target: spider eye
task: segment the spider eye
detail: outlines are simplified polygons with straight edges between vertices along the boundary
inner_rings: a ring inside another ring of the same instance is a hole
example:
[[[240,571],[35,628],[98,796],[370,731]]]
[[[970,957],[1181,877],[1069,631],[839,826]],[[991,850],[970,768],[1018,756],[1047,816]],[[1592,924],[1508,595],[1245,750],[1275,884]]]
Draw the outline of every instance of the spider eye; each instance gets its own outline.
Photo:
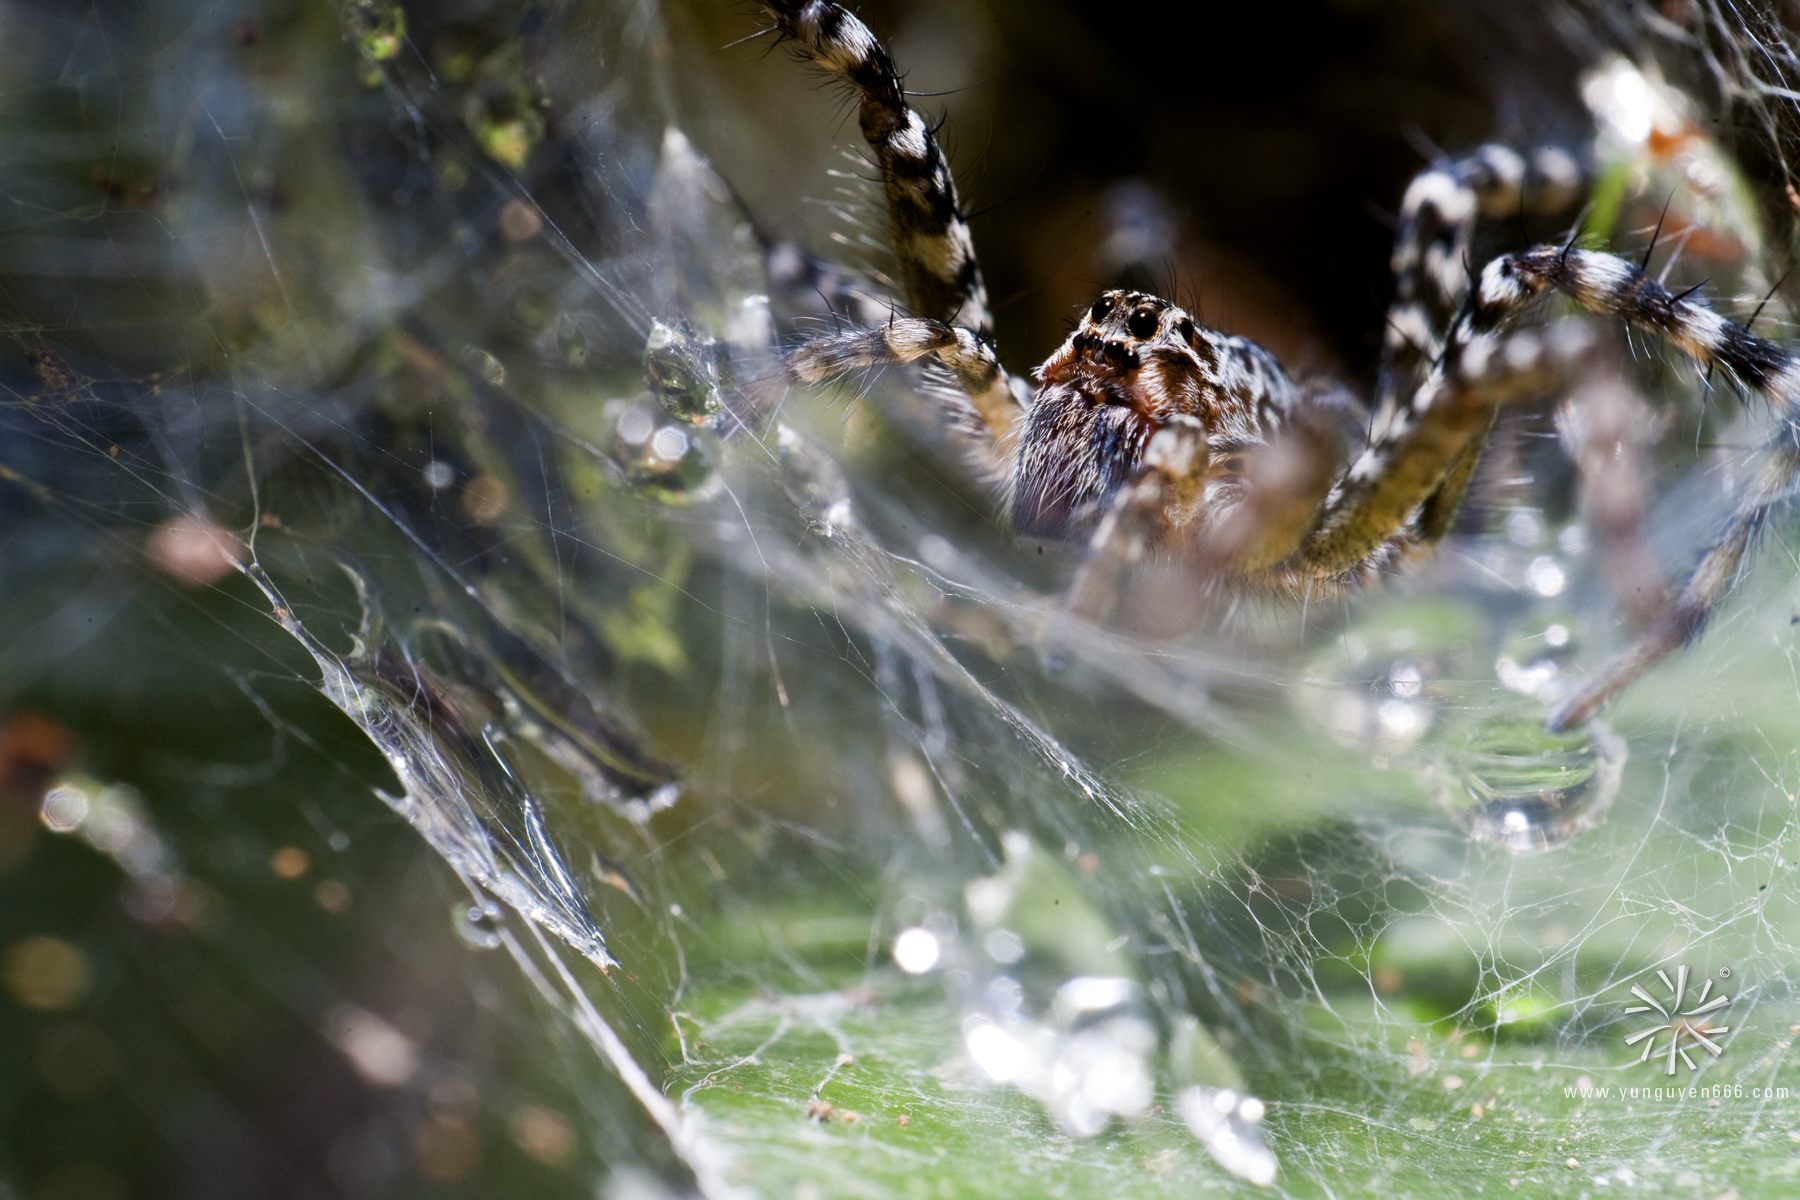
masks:
[[[1117,303],[1111,296],[1102,296],[1093,305],[1089,314],[1090,321],[1097,324],[1104,320],[1113,310]]]
[[[1147,308],[1139,308],[1131,314],[1127,322],[1127,330],[1132,337],[1145,341],[1156,334],[1159,322],[1156,312]]]
[[[1190,318],[1185,317],[1176,325],[1176,333],[1184,340],[1191,344],[1195,336],[1195,326]]]
[[[1224,468],[1228,473],[1235,474],[1240,474],[1243,472],[1245,465],[1244,459],[1240,456],[1233,455],[1224,461]]]

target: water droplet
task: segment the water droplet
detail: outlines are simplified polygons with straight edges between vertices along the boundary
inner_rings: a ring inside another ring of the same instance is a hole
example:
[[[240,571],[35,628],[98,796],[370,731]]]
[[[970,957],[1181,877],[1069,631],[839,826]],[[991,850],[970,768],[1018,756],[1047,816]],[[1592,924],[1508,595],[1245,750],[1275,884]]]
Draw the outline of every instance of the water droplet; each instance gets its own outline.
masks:
[[[1435,796],[1477,839],[1497,842],[1519,852],[1557,847],[1602,822],[1618,790],[1626,754],[1625,741],[1597,722],[1571,733],[1549,734],[1535,718],[1489,720],[1447,746],[1428,773]]]
[[[941,955],[941,948],[938,938],[924,928],[914,927],[903,931],[896,937],[892,951],[896,965],[909,974],[922,974],[932,969],[937,963]]]
[[[1534,558],[1527,568],[1526,577],[1528,586],[1540,596],[1549,597],[1560,594],[1564,588],[1566,579],[1563,569],[1554,557],[1546,555]]]
[[[1509,541],[1518,546],[1527,547],[1535,546],[1543,538],[1544,526],[1541,518],[1535,509],[1521,508],[1515,510],[1506,517],[1504,524],[1504,530]]]
[[[484,901],[479,903],[460,903],[452,906],[451,912],[453,925],[459,937],[472,946],[483,949],[493,949],[501,944],[500,932],[502,925],[503,913],[499,906],[491,901]]]

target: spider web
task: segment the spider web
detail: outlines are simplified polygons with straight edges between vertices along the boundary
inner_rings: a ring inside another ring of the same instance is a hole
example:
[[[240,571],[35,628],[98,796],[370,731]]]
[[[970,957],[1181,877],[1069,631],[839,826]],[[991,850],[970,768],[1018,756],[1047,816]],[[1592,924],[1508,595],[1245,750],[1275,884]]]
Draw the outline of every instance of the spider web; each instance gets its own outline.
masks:
[[[386,5],[258,10],[254,40],[227,15],[6,12],[43,59],[9,114],[24,167],[11,181],[6,479],[18,558],[100,582],[17,623],[8,661],[23,680],[54,671],[58,644],[118,571],[181,597],[217,541],[240,570],[195,620],[201,642],[277,636],[231,696],[331,762],[352,803],[386,803],[425,839],[455,882],[458,935],[514,963],[513,1015],[579,1092],[580,1188],[608,1195],[1171,1195],[1252,1187],[1270,1150],[1279,1194],[1589,1194],[1636,1186],[1782,1195],[1800,1164],[1791,1055],[1800,924],[1793,897],[1800,730],[1794,558],[1777,528],[1702,641],[1624,696],[1600,728],[1560,740],[1537,732],[1547,703],[1629,637],[1569,498],[1512,492],[1490,528],[1394,589],[1299,612],[1271,603],[1156,641],[1058,622],[1068,552],[1012,543],[910,411],[906,379],[871,380],[869,398],[792,396],[768,431],[723,442],[683,433],[701,465],[682,504],[648,497],[620,465],[632,413],[662,421],[644,387],[643,348],[655,320],[679,318],[732,346],[741,377],[769,369],[763,333],[781,318],[749,214],[683,133],[683,118],[729,96],[687,25],[638,0],[608,0],[531,17],[504,5],[397,28]],[[1655,463],[1670,484],[1645,521],[1662,561],[1691,561],[1770,426],[1756,405],[1701,403],[1707,382],[1641,344],[1631,375],[1669,425]],[[1790,117],[1784,43],[1701,5],[1705,76],[1782,151]],[[1641,1062],[1632,989],[1684,969],[1729,998],[1721,1054]],[[178,816],[69,786],[162,832],[169,856],[133,859],[88,819],[64,824],[122,865],[142,895],[210,879]],[[386,1015],[336,1005],[318,1019],[365,1080],[425,1094],[422,1076],[382,1069],[411,1044]],[[1773,274],[1747,204],[1715,219],[1747,246],[1749,263],[1710,289],[1748,312]],[[268,698],[299,682],[350,719],[308,734]],[[1160,604],[1193,582],[1165,563],[1130,598]]]

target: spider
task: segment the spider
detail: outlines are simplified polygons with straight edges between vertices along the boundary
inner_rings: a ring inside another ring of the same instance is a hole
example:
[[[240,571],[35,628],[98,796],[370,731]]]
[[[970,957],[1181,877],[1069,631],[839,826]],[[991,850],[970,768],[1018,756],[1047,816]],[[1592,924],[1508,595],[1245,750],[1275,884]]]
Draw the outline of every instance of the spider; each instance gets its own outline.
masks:
[[[1568,322],[1539,331],[1524,322],[1532,301],[1548,292],[1661,337],[1697,362],[1771,398],[1782,421],[1766,462],[1690,575],[1646,623],[1636,642],[1565,698],[1546,718],[1552,732],[1582,724],[1639,674],[1693,638],[1725,590],[1758,527],[1800,474],[1800,363],[1779,347],[1665,287],[1622,257],[1565,243],[1500,256],[1473,273],[1467,253],[1477,217],[1565,206],[1581,181],[1572,158],[1554,149],[1526,158],[1497,145],[1427,168],[1405,191],[1393,261],[1397,284],[1371,413],[1338,386],[1298,384],[1257,344],[1203,327],[1179,306],[1142,291],[1108,291],[1095,300],[1066,341],[1025,381],[997,358],[984,280],[949,166],[929,124],[909,106],[890,53],[858,18],[830,0],[764,0],[774,31],[855,93],[862,132],[880,168],[908,312],[871,327],[816,336],[785,356],[787,380],[818,385],[878,366],[924,361],[937,379],[947,419],[995,470],[1011,524],[1022,533],[1086,544],[1085,558],[1064,600],[1077,616],[1104,617],[1118,574],[1153,548],[1183,548],[1218,578],[1300,596],[1353,588],[1428,552],[1449,534],[1501,408],[1568,386],[1590,353],[1584,327]]]

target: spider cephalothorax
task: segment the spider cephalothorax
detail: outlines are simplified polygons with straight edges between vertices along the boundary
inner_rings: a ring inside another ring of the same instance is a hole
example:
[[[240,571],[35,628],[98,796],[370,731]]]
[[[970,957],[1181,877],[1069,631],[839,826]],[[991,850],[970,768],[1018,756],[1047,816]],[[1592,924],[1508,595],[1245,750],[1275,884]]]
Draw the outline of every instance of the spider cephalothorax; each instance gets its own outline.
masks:
[[[1192,429],[1196,436],[1192,485],[1156,516],[1163,531],[1186,527],[1202,512],[1218,515],[1233,501],[1249,453],[1266,442],[1294,401],[1295,390],[1269,354],[1251,343],[1200,327],[1185,310],[1144,292],[1111,291],[1097,299],[1068,339],[1035,373],[1039,386],[1026,411],[1012,456],[1010,516],[1020,533],[1061,538],[1089,534],[1104,514],[1105,502],[1133,479],[1158,431],[1178,426]]]
[[[1011,523],[1026,535],[1086,543],[1085,559],[1064,600],[1077,616],[1104,617],[1121,571],[1158,544],[1179,551],[1199,568],[1200,586],[1245,586],[1310,596],[1356,586],[1449,535],[1501,408],[1578,386],[1595,373],[1584,326],[1534,327],[1525,320],[1534,299],[1547,291],[1665,339],[1703,365],[1770,397],[1782,422],[1760,475],[1737,494],[1733,513],[1684,585],[1641,613],[1639,642],[1572,694],[1548,717],[1553,729],[1581,722],[1637,675],[1691,637],[1728,585],[1755,532],[1800,475],[1800,361],[1612,255],[1564,244],[1503,256],[1474,273],[1469,255],[1477,220],[1558,211],[1575,199],[1581,176],[1569,154],[1545,149],[1528,159],[1498,145],[1436,163],[1416,178],[1401,201],[1381,374],[1368,410],[1338,386],[1292,383],[1270,354],[1250,342],[1201,327],[1183,309],[1143,292],[1107,292],[1086,312],[1067,341],[1036,371],[1037,387],[1007,371],[995,353],[985,287],[951,174],[930,125],[908,107],[889,54],[854,16],[831,0],[763,0],[777,32],[858,94],[862,131],[882,173],[909,312],[870,328],[812,338],[785,358],[790,381],[816,384],[887,363],[928,362],[947,421],[983,471],[1004,484]]]

